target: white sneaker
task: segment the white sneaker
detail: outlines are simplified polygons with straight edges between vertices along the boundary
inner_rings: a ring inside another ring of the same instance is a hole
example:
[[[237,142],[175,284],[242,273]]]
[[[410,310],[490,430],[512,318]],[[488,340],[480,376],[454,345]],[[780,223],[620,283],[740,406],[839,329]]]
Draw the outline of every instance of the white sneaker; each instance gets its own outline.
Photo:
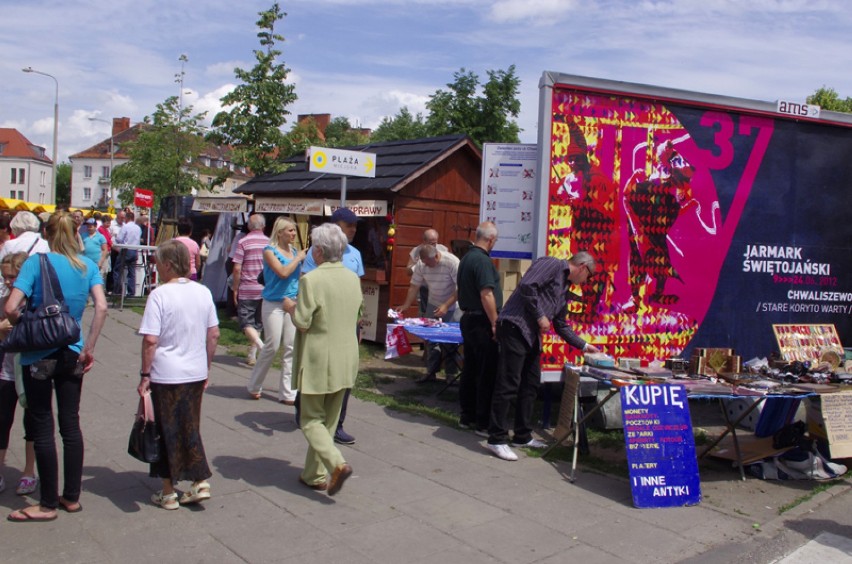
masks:
[[[253,366],[256,364],[257,352],[257,346],[252,345],[249,350],[246,360],[246,364],[249,366]]]
[[[513,446],[517,447],[521,447],[538,449],[547,448],[548,444],[535,438],[531,438],[528,442],[522,444],[518,443],[513,443]]]
[[[518,457],[516,453],[506,444],[494,444],[486,443],[486,446],[494,455],[503,460],[510,461],[517,461]]]

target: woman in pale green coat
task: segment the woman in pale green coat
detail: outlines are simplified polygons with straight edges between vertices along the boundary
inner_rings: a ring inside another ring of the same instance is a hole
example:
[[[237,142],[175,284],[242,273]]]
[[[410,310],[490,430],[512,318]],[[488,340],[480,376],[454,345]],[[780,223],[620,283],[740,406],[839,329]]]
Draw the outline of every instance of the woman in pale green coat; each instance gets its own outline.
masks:
[[[338,225],[328,223],[316,227],[311,231],[312,246],[310,252],[318,267],[301,278],[296,302],[289,307],[294,324],[299,330],[295,342],[293,377],[293,386],[301,391],[301,427],[309,446],[303,471],[299,479],[301,483],[315,490],[327,490],[329,495],[335,495],[352,472],[333,440],[346,389],[354,387],[359,365],[358,341],[355,329],[360,315],[363,300],[359,278],[340,262],[349,240]]]

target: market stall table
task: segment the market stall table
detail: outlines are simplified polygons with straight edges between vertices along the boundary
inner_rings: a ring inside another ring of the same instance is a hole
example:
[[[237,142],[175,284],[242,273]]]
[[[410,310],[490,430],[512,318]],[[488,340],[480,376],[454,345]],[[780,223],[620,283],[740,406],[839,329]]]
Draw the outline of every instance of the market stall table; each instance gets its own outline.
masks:
[[[636,376],[617,369],[579,367],[567,364],[563,370],[563,378],[567,384],[563,396],[556,436],[556,441],[544,454],[545,456],[573,433],[575,436],[572,469],[570,478],[573,482],[579,444],[580,430],[586,421],[616,395],[621,387],[634,384],[667,385],[676,384],[683,385],[686,390],[688,399],[699,400],[718,400],[725,420],[725,430],[697,456],[704,459],[728,434],[732,437],[734,449],[734,459],[744,481],[745,477],[743,458],[736,427],[769,398],[798,400],[818,395],[814,392],[800,391],[784,391],[764,393],[741,387],[701,382],[701,387],[690,386],[691,379],[672,379],[664,381],[643,381]],[[599,380],[604,385],[609,387],[609,393],[588,413],[578,420],[577,383],[581,373]],[[725,408],[723,400],[740,399],[747,398],[755,400],[752,404],[736,417],[732,419]]]
[[[454,344],[461,345],[463,341],[460,330],[459,323],[450,322],[435,326],[431,326],[411,324],[388,324],[388,332],[398,325],[402,327],[407,333],[424,341],[440,344]],[[436,395],[440,395],[442,393],[458,380],[461,374],[463,359],[462,354],[457,352],[453,359],[459,371],[455,376],[447,378],[447,382],[442,389],[438,391]]]

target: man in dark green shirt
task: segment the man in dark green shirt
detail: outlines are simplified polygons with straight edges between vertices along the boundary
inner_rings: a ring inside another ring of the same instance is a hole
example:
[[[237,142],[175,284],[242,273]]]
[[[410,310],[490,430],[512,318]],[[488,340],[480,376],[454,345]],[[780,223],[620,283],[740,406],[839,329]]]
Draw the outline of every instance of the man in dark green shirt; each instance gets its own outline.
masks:
[[[503,304],[503,298],[499,274],[489,255],[497,241],[497,228],[493,222],[483,222],[477,227],[475,243],[462,258],[458,268],[457,286],[459,307],[463,310],[460,326],[464,347],[464,367],[462,372],[459,397],[461,412],[459,424],[464,428],[473,428],[478,435],[487,437],[492,396],[498,355],[496,337],[497,316]]]

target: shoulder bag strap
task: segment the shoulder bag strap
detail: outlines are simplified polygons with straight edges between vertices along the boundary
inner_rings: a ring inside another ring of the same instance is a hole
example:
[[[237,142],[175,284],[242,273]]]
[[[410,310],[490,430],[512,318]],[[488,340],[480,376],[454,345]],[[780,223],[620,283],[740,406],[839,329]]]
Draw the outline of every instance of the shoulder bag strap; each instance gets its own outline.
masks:
[[[45,305],[57,304],[63,307],[64,303],[64,295],[60,286],[56,272],[49,260],[46,253],[41,253],[40,258],[41,276],[43,297],[42,304]]]

